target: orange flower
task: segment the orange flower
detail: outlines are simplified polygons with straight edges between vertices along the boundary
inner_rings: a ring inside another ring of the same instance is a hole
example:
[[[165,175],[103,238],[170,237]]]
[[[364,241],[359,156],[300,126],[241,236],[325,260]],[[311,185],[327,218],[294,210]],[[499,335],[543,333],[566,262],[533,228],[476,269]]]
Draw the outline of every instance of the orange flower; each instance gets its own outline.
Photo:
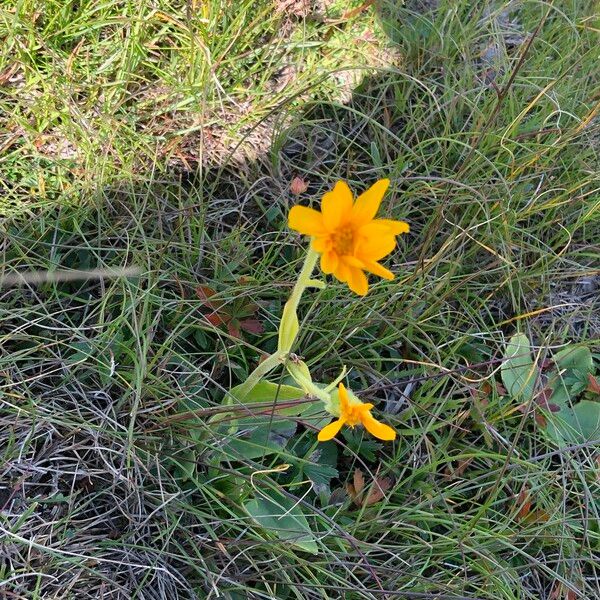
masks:
[[[382,440],[390,441],[395,439],[396,433],[394,429],[376,420],[371,414],[372,404],[368,403],[363,403],[353,395],[352,400],[344,386],[341,382],[339,385],[339,399],[340,415],[338,419],[325,426],[318,434],[318,441],[322,442],[330,440],[338,433],[343,425],[347,425],[353,428],[360,423],[374,436]]]
[[[294,206],[289,213],[289,227],[305,235],[312,236],[311,248],[322,255],[320,261],[322,271],[327,274],[332,274],[339,280],[348,284],[351,290],[362,296],[368,292],[368,283],[365,271],[390,280],[394,277],[393,273],[377,262],[392,252],[396,245],[395,236],[409,231],[409,225],[401,221],[375,218],[382,199],[390,183],[388,179],[381,179],[374,184],[354,201],[352,192],[345,182],[338,181],[333,190],[324,194],[321,203],[321,212],[302,206]]]

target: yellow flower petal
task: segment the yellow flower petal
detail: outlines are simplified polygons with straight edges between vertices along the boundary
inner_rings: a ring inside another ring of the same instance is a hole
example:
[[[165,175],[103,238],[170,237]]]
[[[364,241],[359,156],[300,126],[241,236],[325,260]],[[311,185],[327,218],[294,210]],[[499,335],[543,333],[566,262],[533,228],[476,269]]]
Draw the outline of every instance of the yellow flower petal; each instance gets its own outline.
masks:
[[[331,243],[330,238],[326,237],[316,237],[311,239],[311,245],[312,249],[319,253],[329,251],[331,247]]]
[[[348,285],[352,291],[361,296],[367,295],[368,290],[368,282],[366,277],[363,271],[357,268],[350,268],[349,273]]]
[[[324,273],[329,274],[333,273],[336,269],[339,261],[338,256],[335,252],[326,252],[321,255],[320,263],[321,269]]]
[[[348,281],[350,274],[350,270],[349,266],[345,264],[341,259],[338,263],[337,267],[333,274],[340,282],[345,283]]]
[[[342,262],[343,262],[350,267],[352,267],[360,269],[364,269],[364,265],[362,261],[357,258],[353,256],[347,255],[345,255],[341,257]]]
[[[304,235],[321,236],[327,234],[321,213],[313,209],[307,207],[296,205],[290,211],[288,221],[289,227]]]
[[[323,217],[323,221],[326,228],[330,231],[335,231],[338,227],[344,218],[349,216],[352,209],[353,201],[353,196],[351,191],[347,184],[342,181],[338,181],[333,190],[324,194],[321,203],[321,209]]]
[[[393,428],[378,421],[372,416],[370,412],[365,412],[361,419],[363,425],[373,436],[385,441],[393,441],[396,437],[396,432]]]
[[[343,425],[345,421],[341,418],[332,422],[324,427],[319,431],[317,439],[320,442],[328,441],[335,437],[340,430]]]
[[[357,248],[356,254],[358,258],[364,262],[378,261],[388,255],[395,249],[396,245],[395,237],[388,235],[380,238],[362,241]]]
[[[376,219],[372,222],[374,225],[378,224],[386,226],[392,235],[398,235],[410,232],[410,227],[408,223],[401,221],[386,219]]]
[[[384,267],[378,263],[374,261],[366,261],[364,264],[364,268],[371,273],[378,276],[388,280],[394,279],[394,274],[389,270]]]
[[[344,384],[340,382],[338,388],[339,399],[340,405],[340,414],[344,415],[343,414],[348,411],[349,407],[349,396]]]
[[[358,197],[352,209],[351,218],[352,222],[357,225],[364,224],[372,220],[375,216],[385,193],[390,183],[390,179],[383,179],[378,181]]]
[[[361,239],[376,239],[385,236],[392,236],[390,227],[386,223],[382,223],[383,219],[375,219],[360,226],[357,231],[358,235]]]

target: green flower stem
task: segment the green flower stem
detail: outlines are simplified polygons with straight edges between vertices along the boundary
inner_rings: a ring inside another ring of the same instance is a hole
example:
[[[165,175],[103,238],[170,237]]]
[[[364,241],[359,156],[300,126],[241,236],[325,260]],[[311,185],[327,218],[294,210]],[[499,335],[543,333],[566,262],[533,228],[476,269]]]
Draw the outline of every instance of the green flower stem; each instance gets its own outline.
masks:
[[[250,374],[243,384],[241,384],[236,392],[236,398],[239,400],[243,400],[260,381],[262,378],[282,363],[286,353],[284,353],[277,351],[259,364]]]
[[[306,385],[306,391],[320,400],[324,403],[326,410],[330,405],[331,401],[330,394],[326,392],[322,389],[315,385],[315,384],[311,382]]]
[[[320,282],[311,279],[312,274],[316,265],[319,254],[309,247],[300,273],[284,309],[284,315],[280,324],[280,331],[287,331],[283,349],[281,342],[279,350],[290,351],[298,332],[298,327],[297,309],[303,293],[309,287],[319,287]],[[280,334],[280,343],[282,338]]]
[[[322,286],[322,282],[310,279],[316,265],[319,256],[318,253],[309,246],[301,272],[291,294],[290,299],[295,309],[297,308],[302,294],[306,288],[311,286],[320,287]]]
[[[236,396],[241,401],[257,385],[262,378],[283,362],[290,350],[296,338],[298,330],[297,308],[304,290],[308,287],[321,287],[320,282],[311,279],[319,254],[309,248],[302,268],[297,281],[287,302],[279,329],[279,347],[277,351],[259,364],[238,389]]]

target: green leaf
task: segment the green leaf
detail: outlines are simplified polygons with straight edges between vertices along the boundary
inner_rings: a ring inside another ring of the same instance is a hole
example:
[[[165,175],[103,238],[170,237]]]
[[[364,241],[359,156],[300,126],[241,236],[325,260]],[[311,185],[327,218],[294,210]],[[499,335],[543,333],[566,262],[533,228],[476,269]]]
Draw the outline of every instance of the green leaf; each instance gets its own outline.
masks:
[[[561,374],[564,384],[570,388],[572,394],[576,394],[587,388],[588,382],[588,375],[594,373],[594,364],[592,354],[587,346],[573,345],[563,349],[554,356],[553,360],[562,374]]]
[[[339,473],[336,468],[327,465],[311,463],[304,465],[303,470],[307,477],[316,485],[329,485],[331,480],[339,476]]]
[[[318,547],[315,541],[315,537],[310,528],[307,520],[300,507],[295,500],[273,490],[263,491],[264,496],[256,498],[245,503],[244,508],[248,513],[265,531],[278,538],[287,541],[300,549],[313,554],[318,554]]]
[[[239,412],[241,418],[231,418],[231,415],[219,415],[218,419],[225,419],[223,425],[219,427],[219,433],[228,437],[219,449],[222,454],[221,460],[239,460],[243,458],[252,459],[279,452],[286,446],[289,439],[295,432],[297,427],[296,422],[279,417],[299,414],[307,407],[304,403],[282,409],[277,409],[277,402],[283,402],[302,398],[306,395],[300,388],[283,384],[278,384],[262,380],[247,393],[241,401],[237,396],[237,391],[242,388],[243,384],[232,389],[224,398],[223,405],[248,406],[248,413]],[[269,414],[269,408],[260,408],[262,413],[252,417],[252,403],[273,403],[273,415]]]
[[[548,383],[553,392],[549,402],[557,406],[559,411],[551,414],[548,425],[548,433],[557,443],[562,444],[580,443],[592,440],[600,439],[600,403],[588,400],[583,400],[576,403],[578,395],[586,389],[588,381],[588,374],[594,374],[594,364],[591,352],[586,346],[577,346],[573,345],[562,350],[555,355],[553,359],[558,368],[549,374]]]
[[[594,369],[593,358],[590,350],[587,346],[577,345],[571,345],[558,352],[553,358],[553,360],[560,369],[567,369],[581,372],[582,373],[592,373]]]
[[[280,384],[262,380],[248,392],[242,401],[238,400],[236,392],[243,386],[237,386],[231,389],[225,398],[224,403],[229,404],[265,402],[273,403],[297,400],[305,397],[305,392],[301,389],[295,386]],[[299,415],[304,409],[307,404],[298,404],[298,405],[276,411],[278,415]]]
[[[587,400],[582,400],[572,408],[568,407],[561,407],[561,411],[552,414],[548,424],[548,432],[552,438],[559,443],[572,443],[576,444],[600,439],[600,403]]]
[[[289,299],[284,306],[281,322],[279,327],[278,346],[278,350],[281,352],[289,352],[291,349],[299,330],[299,323],[295,308]]]
[[[303,464],[302,469],[305,475],[316,485],[325,485],[329,486],[331,479],[339,476],[336,466],[338,459],[338,452],[337,445],[333,442],[327,442],[318,445],[308,458],[308,462]]]
[[[505,354],[505,360],[501,368],[501,378],[509,396],[513,398],[528,402],[533,398],[536,380],[538,371],[532,359],[530,343],[526,335],[518,333],[511,338],[507,346]]]
[[[273,419],[268,415],[261,417],[249,417],[236,420],[236,433],[228,431],[229,424],[223,425],[221,434],[228,436],[219,448],[222,453],[221,460],[232,460],[253,459],[279,452],[286,446],[289,439],[296,431],[297,426],[294,421]]]

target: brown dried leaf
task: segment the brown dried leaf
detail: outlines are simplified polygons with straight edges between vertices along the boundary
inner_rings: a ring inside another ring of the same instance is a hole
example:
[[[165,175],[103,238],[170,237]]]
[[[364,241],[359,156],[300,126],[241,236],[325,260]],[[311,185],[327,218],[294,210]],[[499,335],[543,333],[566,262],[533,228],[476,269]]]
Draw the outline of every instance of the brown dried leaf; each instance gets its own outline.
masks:
[[[0,73],[0,86],[1,86],[9,82],[12,76],[15,74],[19,67],[19,64],[16,62],[10,66],[6,69]]]
[[[361,470],[357,468],[354,473],[353,478],[353,482],[356,495],[362,494],[365,484],[364,480],[364,476]]]
[[[195,291],[198,298],[202,300],[206,300],[216,294],[215,290],[209,286],[200,284],[196,287]]]
[[[363,506],[369,506],[374,504],[384,498],[385,492],[391,488],[392,484],[392,480],[389,478],[376,478],[368,494],[363,502]]]
[[[351,483],[346,483],[344,487],[345,490],[347,494],[354,503],[355,505],[360,506],[361,503],[359,494],[358,496],[357,494],[354,485]]]

